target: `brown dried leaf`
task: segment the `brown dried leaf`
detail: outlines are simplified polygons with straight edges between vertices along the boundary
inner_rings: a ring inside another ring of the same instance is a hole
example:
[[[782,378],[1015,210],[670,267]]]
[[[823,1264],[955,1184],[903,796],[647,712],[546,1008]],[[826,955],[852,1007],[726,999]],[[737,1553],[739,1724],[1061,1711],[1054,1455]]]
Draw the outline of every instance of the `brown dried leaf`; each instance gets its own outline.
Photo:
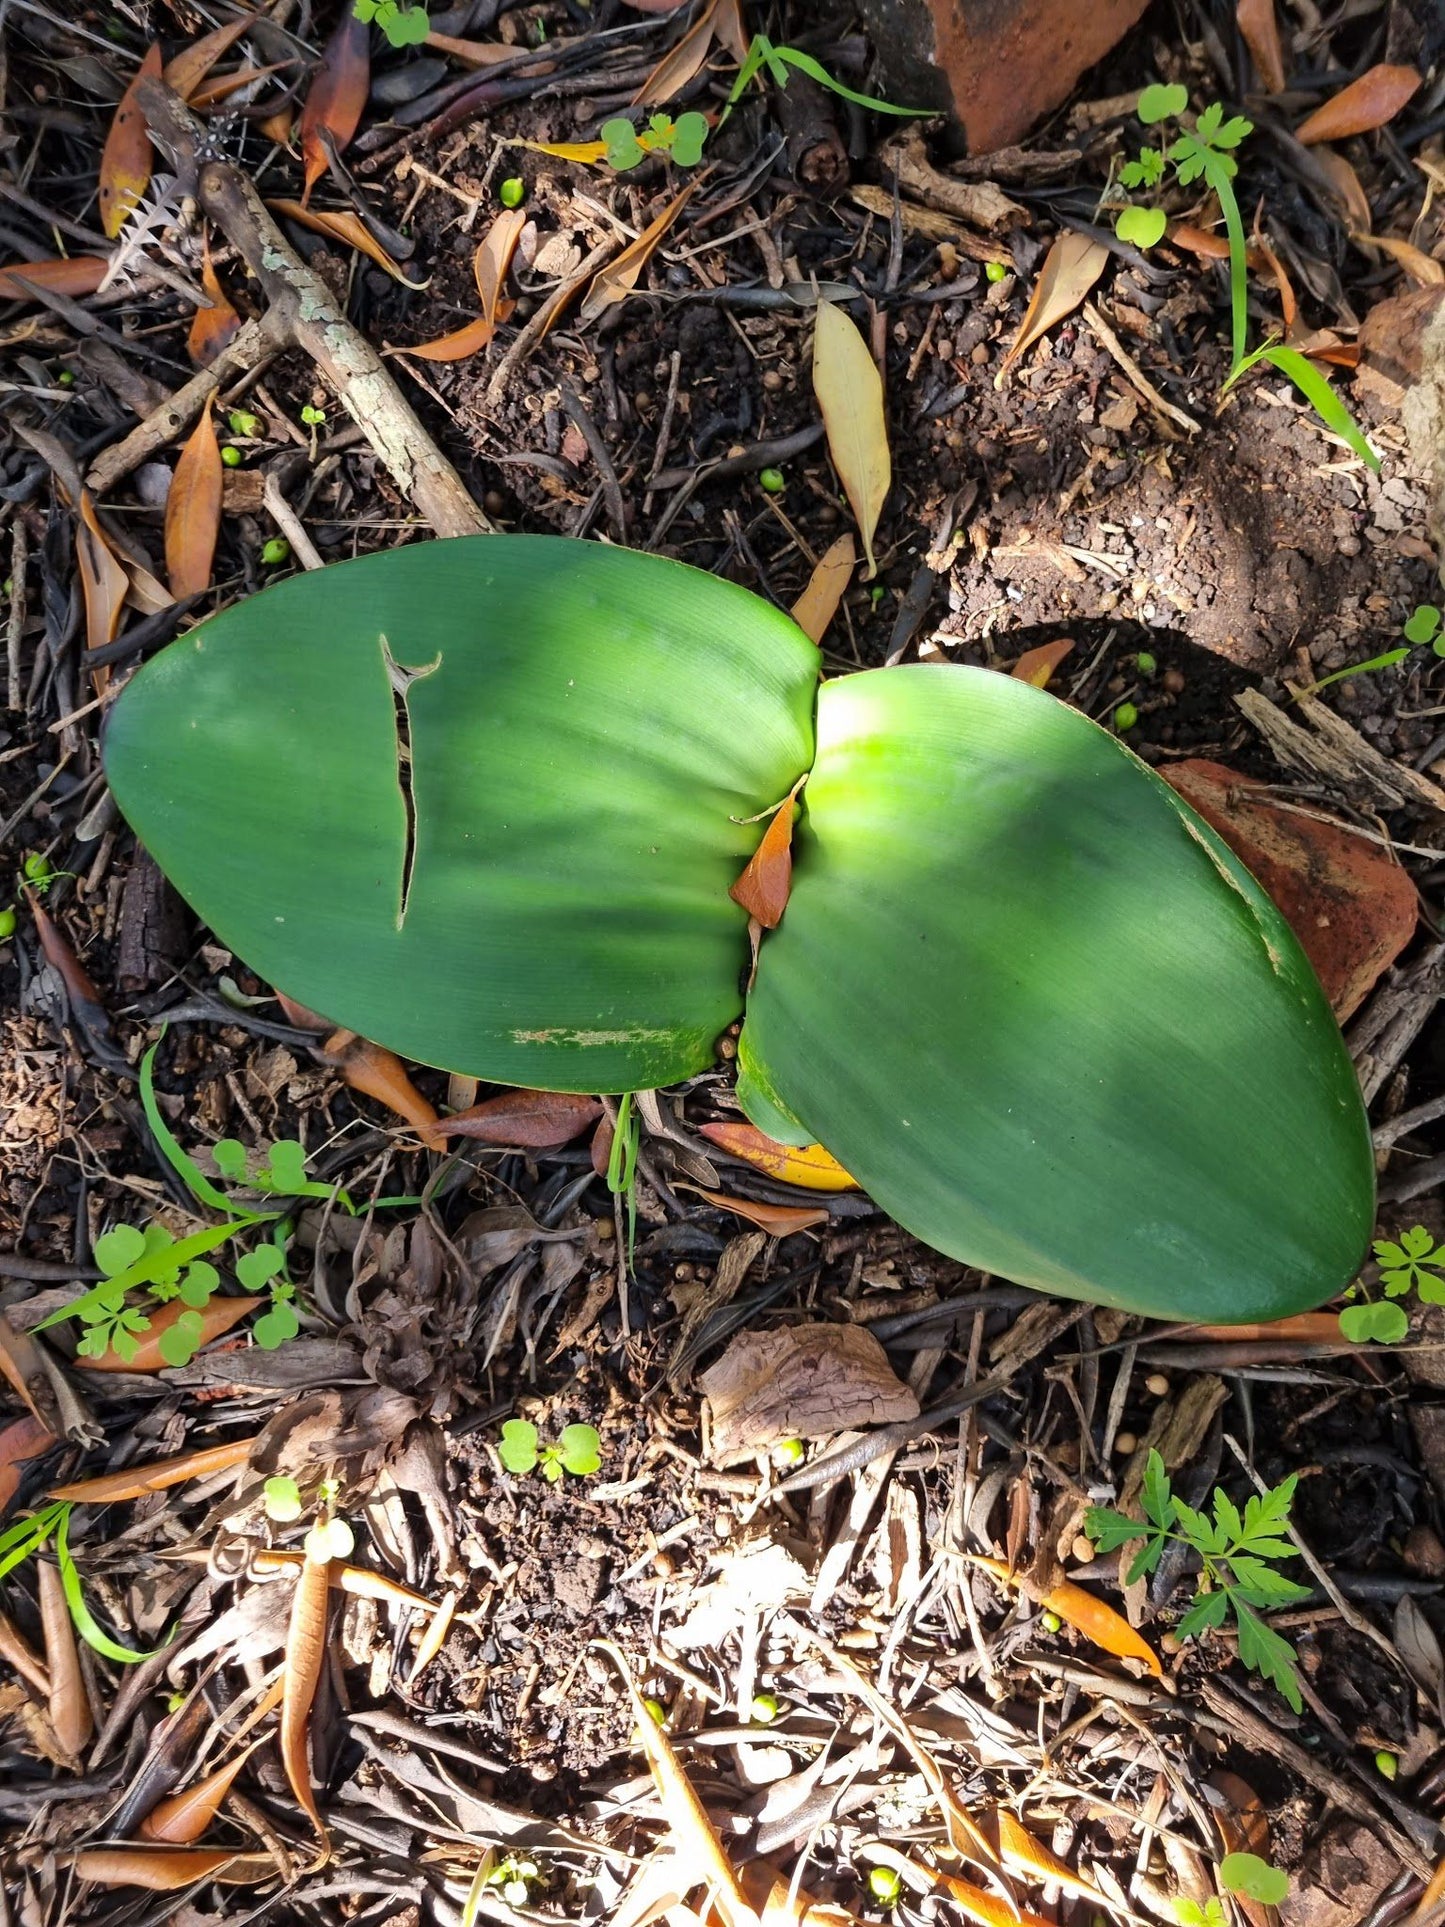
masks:
[[[212,419],[214,395],[210,395],[196,427],[183,448],[174,473],[165,508],[164,537],[168,587],[177,601],[209,589],[222,509],[223,465]]]
[[[189,1788],[159,1801],[137,1829],[141,1838],[159,1843],[188,1846],[201,1839],[258,1741],[233,1761],[209,1774]]]
[[[1236,21],[1264,87],[1271,95],[1283,92],[1286,86],[1285,66],[1274,0],[1237,0]]]
[[[1352,233],[1351,239],[1367,250],[1374,247],[1389,256],[1402,270],[1409,281],[1417,288],[1445,285],[1445,266],[1408,241],[1389,236]]]
[[[1295,137],[1305,146],[1346,139],[1378,128],[1388,123],[1409,101],[1422,85],[1422,75],[1412,66],[1381,64],[1374,66],[1314,111],[1297,129]]]
[[[268,200],[266,204],[270,210],[364,254],[400,284],[417,292],[429,284],[410,281],[396,262],[374,238],[357,215],[349,211],[311,209],[305,203],[283,198]]]
[[[93,1719],[81,1669],[73,1622],[68,1609],[58,1567],[47,1557],[37,1559],[38,1596],[50,1687],[48,1706],[50,1720],[60,1744],[71,1756],[79,1756],[93,1734]]]
[[[866,580],[878,573],[872,541],[891,482],[891,464],[881,375],[862,333],[841,308],[823,299],[817,303],[812,377],[815,395],[824,421],[830,454],[858,526],[867,565]]]
[[[117,559],[98,521],[89,491],[82,489],[79,507],[79,524],[76,531],[76,555],[80,573],[86,614],[87,648],[101,649],[115,639],[123,606],[130,587],[129,578]]]
[[[328,1584],[356,1597],[368,1599],[403,1610],[412,1610],[433,1616],[439,1609],[436,1602],[414,1592],[378,1572],[333,1560],[327,1567]],[[288,1572],[298,1573],[306,1560],[305,1553],[283,1549],[264,1549],[254,1552],[251,1562],[252,1570],[259,1575]]]
[[[51,1689],[51,1681],[48,1669],[15,1625],[4,1614],[0,1612],[0,1658],[10,1665],[48,1701]]]
[[[494,336],[496,323],[479,317],[460,329],[427,343],[410,345],[389,351],[441,363],[448,363],[463,360],[487,347]],[[510,301],[501,303],[497,319],[505,320],[512,310],[513,305]]]
[[[1097,1887],[1073,1869],[1033,1835],[1007,1807],[999,1806],[996,1815],[1003,1864],[1009,1872],[1021,1875],[1043,1884],[1053,1883],[1069,1893],[1107,1911],[1109,1903]]]
[[[1012,678],[1026,681],[1036,688],[1046,688],[1059,665],[1071,652],[1075,646],[1072,638],[1062,638],[1027,650],[1016,662],[1010,672]]]
[[[694,191],[694,184],[689,184],[643,231],[639,237],[596,274],[582,304],[579,316],[584,323],[594,321],[609,307],[624,300],[633,289],[644,267]]]
[[[144,78],[162,75],[162,57],[158,42],[151,46],[116,108],[102,155],[99,176],[99,204],[103,231],[109,239],[116,239],[129,215],[144,197],[151,178],[153,154],[148,129],[136,99],[138,85]]]
[[[207,1477],[247,1462],[257,1437],[248,1437],[151,1463],[54,1488],[45,1495],[52,1501],[75,1501],[94,1505],[141,1498],[192,1479]],[[227,1305],[242,1301],[224,1300]]]
[[[1321,145],[1314,154],[1315,163],[1328,178],[1332,191],[1345,211],[1351,229],[1357,233],[1370,233],[1373,222],[1373,210],[1357,171],[1347,157],[1330,147]]]
[[[223,291],[214,270],[208,236],[203,241],[202,287],[212,304],[208,309],[199,307],[195,310],[187,340],[187,351],[193,361],[203,368],[208,367],[227,347],[241,327],[241,317]]]
[[[307,1747],[309,1717],[325,1657],[329,1594],[329,1565],[305,1557],[298,1573],[288,1628],[283,1669],[284,1688],[278,1736],[282,1764],[295,1797],[325,1844],[327,1835],[312,1789]]]
[[[825,1208],[787,1207],[729,1195],[677,1180],[677,1188],[691,1190],[718,1208],[730,1211],[775,1237],[789,1236],[827,1222],[829,1215]]]
[[[277,1876],[278,1868],[269,1855],[196,1848],[104,1847],[81,1849],[70,1864],[79,1879],[106,1886],[135,1887],[153,1891],[175,1891],[202,1880],[218,1880],[226,1884],[252,1885]]]
[[[495,218],[474,255],[474,275],[481,304],[482,318],[494,324],[500,317],[501,293],[509,267],[527,220],[523,209],[505,210]]]
[[[268,78],[293,64],[288,60],[264,66],[246,66],[218,76],[196,89],[188,102],[196,112],[204,112],[219,104],[235,92],[257,81]]]
[[[349,1087],[382,1103],[427,1138],[438,1120],[435,1108],[418,1092],[395,1054],[346,1030],[335,1030],[318,1049],[322,1060],[340,1072]]]
[[[300,132],[304,171],[303,205],[308,202],[316,181],[328,170],[328,145],[337,156],[345,151],[360,122],[370,88],[369,24],[359,19],[353,6],[342,6],[337,26],[329,41],[307,93],[301,116]]]
[[[596,1122],[603,1113],[597,1098],[574,1094],[512,1089],[438,1122],[435,1136],[459,1136],[491,1145],[530,1149],[553,1149],[568,1144]]]
[[[71,1361],[73,1369],[114,1373],[159,1373],[168,1369],[160,1350],[160,1340],[187,1310],[182,1300],[175,1299],[148,1313],[150,1321],[149,1329],[139,1335],[135,1354],[125,1361],[109,1351],[101,1360],[79,1355]],[[213,1296],[197,1314],[201,1321],[202,1332],[197,1351],[212,1342],[268,1301],[260,1296],[225,1297]]]
[[[1034,288],[1021,327],[1002,364],[999,379],[1027,348],[1082,305],[1099,279],[1109,259],[1105,246],[1071,229],[1058,237],[1048,252]]]
[[[816,1324],[740,1334],[698,1380],[709,1407],[712,1457],[719,1461],[748,1455],[786,1438],[823,1438],[845,1429],[918,1417],[917,1397],[895,1375],[878,1340],[861,1326]]]
[[[428,33],[425,44],[440,53],[460,61],[463,65],[476,68],[492,65],[517,58],[518,47],[500,42],[490,43],[455,37],[433,31]]]
[[[19,1486],[22,1466],[31,1459],[40,1456],[56,1442],[56,1437],[37,1415],[28,1413],[0,1430],[0,1516],[4,1512]]]
[[[740,64],[746,60],[752,40],[742,19],[740,0],[720,0],[714,16],[714,30],[717,38]]]
[[[972,1563],[983,1566],[1000,1581],[1029,1592],[1039,1605],[1052,1611],[1103,1650],[1118,1658],[1129,1658],[1142,1662],[1156,1678],[1163,1678],[1163,1669],[1155,1652],[1115,1609],[1082,1587],[1065,1580],[1036,1594],[1022,1574],[1010,1572],[1005,1562],[980,1555],[966,1554]]]
[[[201,37],[166,63],[163,76],[166,83],[183,101],[189,102],[210,70],[254,23],[254,15],[242,14],[237,18]]]
[[[670,100],[695,77],[702,67],[714,37],[714,23],[720,0],[708,0],[696,20],[683,36],[664,56],[646,78],[634,96],[631,105],[661,105]]]
[[[833,542],[815,567],[805,589],[790,611],[794,621],[815,644],[820,644],[830,625],[850,581],[856,562],[856,548],[852,534],[846,532]]]
[[[0,268],[0,299],[22,301],[36,299],[28,284],[69,297],[82,297],[97,291],[104,279],[110,263],[105,258],[86,255],[33,261],[13,261]]]
[[[774,929],[781,922],[790,893],[792,869],[791,845],[797,793],[795,789],[774,813],[759,844],[738,879],[729,889],[728,896],[767,929]]]

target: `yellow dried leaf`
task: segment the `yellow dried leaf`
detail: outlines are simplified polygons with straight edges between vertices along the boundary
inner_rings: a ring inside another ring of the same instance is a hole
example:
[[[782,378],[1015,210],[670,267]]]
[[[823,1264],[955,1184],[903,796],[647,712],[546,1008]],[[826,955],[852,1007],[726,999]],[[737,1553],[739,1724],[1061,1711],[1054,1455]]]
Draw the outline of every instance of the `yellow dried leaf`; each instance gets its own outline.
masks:
[[[891,458],[887,434],[882,381],[872,355],[860,331],[839,306],[820,300],[817,307],[812,380],[826,430],[830,453],[854,515],[863,544],[869,580],[878,572],[872,541],[891,480]]]
[[[999,382],[1013,363],[1029,346],[1082,305],[1101,275],[1109,257],[1104,245],[1070,229],[1057,238],[1045,259],[1019,331],[1001,366]]]

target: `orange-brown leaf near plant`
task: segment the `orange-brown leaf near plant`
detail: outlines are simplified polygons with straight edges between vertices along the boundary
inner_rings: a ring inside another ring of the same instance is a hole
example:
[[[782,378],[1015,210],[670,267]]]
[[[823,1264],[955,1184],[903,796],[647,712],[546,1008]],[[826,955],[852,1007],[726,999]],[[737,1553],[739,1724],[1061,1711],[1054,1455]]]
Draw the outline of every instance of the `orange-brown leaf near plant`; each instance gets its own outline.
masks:
[[[736,882],[729,889],[729,896],[765,928],[773,929],[781,922],[790,893],[792,869],[791,845],[796,803],[796,789],[774,813],[757,848]]]
[[[181,452],[165,503],[164,540],[168,585],[176,600],[204,592],[210,585],[222,510],[223,465],[212,419],[213,396],[209,396],[199,421]]]
[[[93,1719],[81,1669],[76,1638],[58,1567],[44,1556],[38,1560],[37,1582],[41,1620],[50,1685],[48,1708],[49,1718],[62,1748],[73,1757],[79,1755],[93,1734]]]
[[[1070,229],[1053,242],[1035,283],[1022,324],[1001,365],[1000,376],[1037,340],[1083,304],[1109,261],[1108,251],[1102,244]]]
[[[241,318],[222,288],[215,272],[208,236],[203,241],[202,286],[212,305],[195,310],[187,338],[187,353],[198,366],[206,368],[228,347],[241,327]]]
[[[135,1353],[125,1361],[109,1351],[99,1359],[79,1355],[70,1363],[79,1370],[153,1375],[168,1368],[160,1349],[161,1338],[188,1312],[183,1300],[175,1299],[146,1312],[150,1319],[149,1329],[138,1335]],[[268,1301],[260,1296],[225,1297],[214,1296],[195,1314],[201,1322],[201,1333],[196,1346],[197,1351],[223,1335]]]
[[[594,321],[609,307],[625,299],[635,286],[642,271],[694,191],[694,184],[689,184],[652,221],[630,245],[597,272],[583,301],[580,313],[584,322]]]
[[[1055,1614],[1096,1645],[1113,1656],[1141,1661],[1155,1677],[1163,1678],[1163,1669],[1155,1652],[1116,1610],[1087,1590],[1068,1581],[1062,1581],[1036,1597],[1036,1603]],[[1011,1572],[1005,1562],[980,1555],[967,1555],[972,1563],[983,1567],[1003,1583],[1023,1590],[1022,1575]]]
[[[1372,67],[1311,113],[1295,131],[1295,138],[1306,145],[1344,140],[1386,125],[1411,100],[1422,84],[1422,75],[1414,67],[1384,63]]]
[[[229,1884],[254,1884],[279,1875],[277,1866],[270,1856],[215,1849],[120,1846],[81,1849],[70,1864],[80,1880],[106,1886],[135,1887],[152,1891],[177,1891],[199,1881],[213,1879]]]
[[[324,1843],[328,1836],[312,1788],[308,1749],[310,1715],[325,1658],[329,1597],[329,1566],[308,1557],[304,1558],[296,1580],[286,1641],[283,1668],[284,1687],[277,1744],[284,1770],[294,1795]]]
[[[812,1190],[834,1192],[858,1188],[856,1181],[821,1145],[790,1146],[773,1139],[756,1127],[748,1123],[720,1122],[700,1126],[700,1134],[723,1150],[779,1180]]]
[[[489,1145],[531,1149],[554,1149],[570,1143],[602,1116],[602,1106],[596,1098],[577,1094],[511,1089],[437,1122],[433,1136],[458,1136]]]
[[[687,1183],[680,1183],[679,1188],[691,1190],[711,1204],[734,1213],[772,1236],[783,1237],[827,1223],[829,1214],[824,1207],[811,1208],[782,1206],[734,1196]]]
[[[794,621],[814,643],[821,644],[848,587],[857,558],[854,538],[850,532],[846,532],[833,542],[814,568],[808,583],[790,611]]]
[[[1275,0],[1237,0],[1236,23],[1266,90],[1272,94],[1282,93],[1287,85],[1283,51],[1279,30]]]
[[[271,211],[364,254],[402,285],[418,291],[427,284],[410,281],[395,260],[379,243],[356,214],[345,210],[313,209],[304,203],[284,198],[267,200],[266,205]]]
[[[149,1813],[138,1830],[140,1838],[164,1844],[187,1846],[201,1840],[250,1754],[249,1749],[234,1760],[214,1771],[187,1789],[163,1799]]]
[[[166,83],[183,101],[190,101],[214,65],[254,23],[254,16],[245,13],[196,40],[166,63],[163,76]]]
[[[37,299],[32,289],[42,289],[72,298],[85,296],[96,291],[104,280],[109,264],[104,257],[83,255],[34,261],[13,261],[0,268],[0,299],[21,301]]]
[[[1046,688],[1050,682],[1054,672],[1076,646],[1071,638],[1061,638],[1026,650],[1014,664],[1010,672],[1013,678],[1025,681],[1037,688]]]
[[[359,124],[370,89],[370,29],[350,5],[345,5],[309,88],[302,111],[300,130],[304,175],[303,204],[308,203],[315,184],[328,169],[328,149],[339,156],[349,144]]]
[[[117,238],[125,222],[144,197],[151,178],[153,154],[148,128],[136,98],[139,81],[162,75],[161,49],[158,43],[151,46],[115,110],[100,162],[98,197],[103,231],[109,239]]]
[[[53,1488],[45,1495],[52,1501],[72,1501],[95,1505],[142,1498],[188,1480],[205,1477],[244,1464],[257,1440],[254,1436],[231,1441],[151,1463]],[[241,1300],[219,1300],[228,1306]]]
[[[436,1109],[415,1088],[397,1055],[348,1031],[335,1030],[320,1048],[323,1060],[337,1070],[351,1089],[374,1098],[417,1129],[425,1138],[438,1122]]]

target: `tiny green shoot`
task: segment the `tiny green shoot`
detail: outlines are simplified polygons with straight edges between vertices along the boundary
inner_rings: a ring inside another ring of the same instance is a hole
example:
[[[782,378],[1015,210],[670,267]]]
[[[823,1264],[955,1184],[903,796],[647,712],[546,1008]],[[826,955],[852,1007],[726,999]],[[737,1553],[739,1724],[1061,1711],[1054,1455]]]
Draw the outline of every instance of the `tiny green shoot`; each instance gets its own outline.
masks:
[[[753,1722],[761,1724],[771,1724],[777,1720],[780,1710],[780,1704],[776,1696],[770,1692],[759,1692],[753,1696],[750,1706],[750,1717]]]
[[[1371,1300],[1361,1282],[1351,1286],[1345,1296],[1355,1301],[1338,1314],[1341,1335],[1352,1343],[1397,1343],[1408,1335],[1409,1321],[1403,1306],[1394,1301],[1408,1297],[1412,1289],[1423,1304],[1445,1304],[1445,1247],[1437,1246],[1431,1232],[1418,1224],[1400,1234],[1398,1242],[1386,1239],[1375,1240],[1372,1251],[1381,1269],[1380,1280],[1385,1296],[1383,1300]]]
[[[1128,701],[1119,703],[1114,712],[1113,719],[1115,729],[1121,733],[1134,729],[1139,720],[1139,711],[1133,703]]]
[[[497,1450],[504,1467],[515,1475],[523,1476],[538,1468],[549,1483],[557,1484],[565,1473],[584,1478],[600,1468],[600,1442],[596,1430],[589,1425],[571,1424],[564,1429],[555,1443],[539,1444],[538,1428],[527,1420],[511,1419],[504,1423]]]
[[[1174,1897],[1171,1903],[1175,1916],[1181,1927],[1228,1927],[1223,1901],[1217,1896],[1210,1896],[1202,1906],[1189,1896],[1180,1895]]]
[[[405,0],[353,0],[355,17],[361,21],[376,24],[392,47],[398,48],[422,44],[430,32],[430,23],[426,7],[417,0],[407,4]]]
[[[1399,1762],[1397,1756],[1390,1750],[1382,1749],[1375,1753],[1374,1762],[1377,1772],[1387,1780],[1392,1781],[1398,1776]]]
[[[7,941],[14,936],[17,925],[17,915],[15,907],[11,906],[0,910],[0,942]]]
[[[343,1520],[334,1517],[320,1520],[310,1528],[304,1541],[306,1557],[318,1565],[347,1560],[354,1549],[355,1540],[352,1528]]]
[[[1229,1892],[1268,1906],[1277,1906],[1288,1896],[1290,1883],[1288,1874],[1256,1855],[1248,1852],[1234,1852],[1225,1856],[1219,1867],[1220,1884]]]
[[[1441,610],[1433,605],[1419,605],[1401,627],[1408,646],[1397,647],[1364,661],[1332,672],[1299,691],[1299,695],[1313,695],[1323,688],[1356,676],[1392,667],[1408,659],[1414,648],[1429,644],[1436,656],[1445,658],[1445,635],[1441,629]]]
[[[774,495],[784,493],[786,486],[786,479],[782,470],[775,467],[766,467],[759,472],[759,483],[764,492]]]
[[[904,117],[925,118],[931,110],[910,108],[858,93],[839,82],[813,57],[789,45],[776,46],[764,34],[755,34],[736,77],[718,124],[720,128],[755,77],[766,67],[773,83],[783,90],[788,86],[790,66],[841,98],[865,109]]]
[[[303,1506],[299,1487],[295,1479],[281,1474],[267,1479],[263,1488],[263,1504],[267,1517],[277,1524],[290,1523],[301,1516]]]
[[[700,162],[709,130],[706,117],[698,111],[687,111],[674,121],[665,111],[651,115],[647,128],[639,131],[628,118],[619,116],[604,122],[598,132],[606,147],[605,160],[618,173],[635,168],[650,154],[668,154],[679,167],[694,167]]]
[[[245,439],[255,439],[259,436],[261,425],[259,418],[252,412],[241,409],[228,411],[227,421],[232,434]]]
[[[623,1093],[619,1099],[605,1182],[612,1193],[625,1199],[627,1214],[627,1265],[632,1269],[635,1247],[636,1209],[635,1189],[637,1162],[640,1145],[640,1121],[634,1110],[632,1093]]]
[[[291,551],[289,542],[283,537],[275,537],[267,540],[263,545],[260,554],[261,563],[267,567],[276,567],[285,563],[289,558]]]
[[[992,284],[1000,284],[1009,277],[1011,269],[1004,261],[991,259],[985,263],[985,279]]]
[[[118,1663],[136,1663],[151,1656],[119,1645],[98,1625],[85,1602],[81,1579],[67,1536],[72,1506],[67,1502],[56,1502],[29,1516],[18,1520],[0,1533],[0,1580],[52,1541],[65,1601],[78,1634],[99,1654]]]
[[[1214,1489],[1212,1519],[1174,1495],[1159,1451],[1150,1449],[1141,1494],[1145,1523],[1108,1508],[1089,1507],[1084,1531],[1100,1552],[1110,1552],[1140,1537],[1146,1541],[1127,1571],[1128,1584],[1155,1570],[1168,1542],[1182,1543],[1198,1553],[1202,1567],[1196,1598],[1175,1630],[1185,1638],[1222,1626],[1232,1611],[1237,1629],[1240,1662],[1273,1682],[1296,1713],[1303,1710],[1294,1649],[1259,1616],[1259,1611],[1300,1601],[1309,1591],[1277,1572],[1275,1563],[1295,1556],[1295,1547],[1285,1535],[1298,1475],[1292,1474],[1266,1495],[1251,1495],[1242,1515],[1222,1488]]]

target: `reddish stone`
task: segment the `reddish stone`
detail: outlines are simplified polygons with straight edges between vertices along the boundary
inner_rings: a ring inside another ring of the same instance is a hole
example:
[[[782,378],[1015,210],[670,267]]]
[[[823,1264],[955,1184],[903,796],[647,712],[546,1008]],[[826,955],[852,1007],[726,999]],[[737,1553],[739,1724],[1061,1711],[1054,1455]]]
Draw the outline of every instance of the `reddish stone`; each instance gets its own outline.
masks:
[[[1217,763],[1192,759],[1159,772],[1218,833],[1261,884],[1293,928],[1341,1021],[1350,1016],[1414,934],[1417,916],[1417,894],[1407,874],[1379,846],[1340,825],[1276,806],[1262,785]]]
[[[1031,126],[1066,99],[1083,73],[1106,54],[1143,13],[1148,0],[861,0],[861,10],[882,65],[888,96],[900,104],[931,107],[961,120],[970,154],[989,153],[1018,141]]]

